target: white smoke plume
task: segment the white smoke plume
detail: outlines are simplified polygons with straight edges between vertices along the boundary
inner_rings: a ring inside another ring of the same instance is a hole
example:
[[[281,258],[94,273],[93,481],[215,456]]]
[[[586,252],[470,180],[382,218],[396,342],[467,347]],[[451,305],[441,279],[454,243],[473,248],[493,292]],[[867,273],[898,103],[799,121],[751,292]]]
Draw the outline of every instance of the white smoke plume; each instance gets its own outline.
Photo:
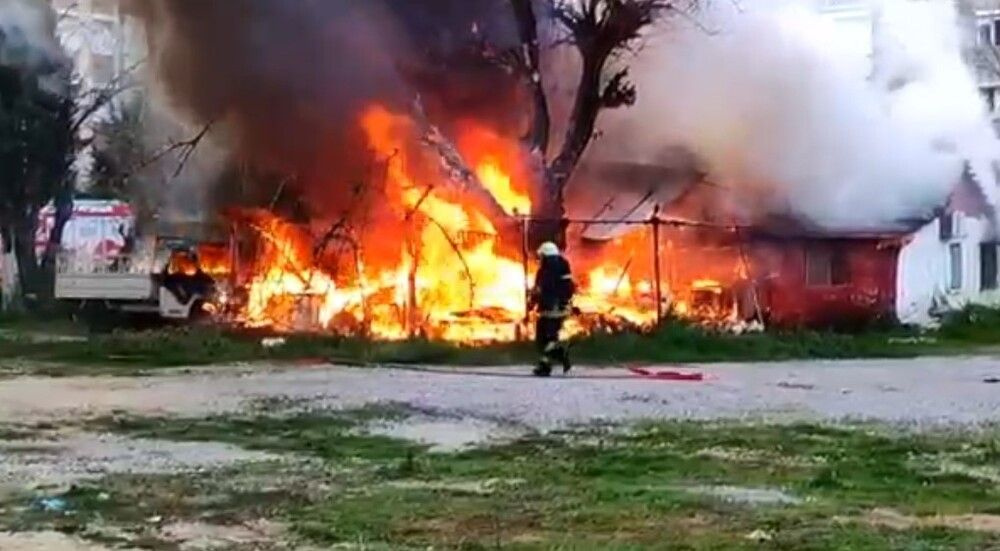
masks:
[[[785,0],[748,0],[741,3],[717,2],[703,23],[715,32],[692,28],[657,33],[631,63],[640,95],[634,108],[607,113],[602,119],[603,137],[594,145],[591,158],[655,162],[665,145],[684,145],[702,158],[716,183],[774,199],[764,206],[771,212],[793,214],[827,226],[873,227],[906,218],[923,217],[942,204],[959,180],[965,159],[999,151],[971,70],[962,58],[968,44],[952,1],[877,0],[867,5],[871,18],[840,22],[816,9],[816,2]],[[984,191],[991,200],[996,193],[992,179]]]

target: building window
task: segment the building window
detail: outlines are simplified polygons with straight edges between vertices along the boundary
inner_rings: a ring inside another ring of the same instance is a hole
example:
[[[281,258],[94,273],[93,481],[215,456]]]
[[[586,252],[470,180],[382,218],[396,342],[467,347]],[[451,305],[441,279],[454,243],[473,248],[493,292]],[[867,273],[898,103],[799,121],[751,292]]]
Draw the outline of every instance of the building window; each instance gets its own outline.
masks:
[[[116,13],[116,0],[92,0],[92,12],[99,15],[110,16],[114,16]]]
[[[960,243],[954,243],[949,246],[949,280],[948,284],[950,290],[958,290],[962,288],[963,273],[962,266],[962,249]]]
[[[993,290],[998,288],[998,244],[994,242],[980,244],[980,250],[981,286],[981,290]]]
[[[981,16],[978,20],[977,42],[979,46],[1000,46],[1000,18],[993,16]]]
[[[997,87],[987,87],[981,89],[981,93],[988,108],[990,114],[996,112],[997,102]]]
[[[836,286],[845,285],[850,282],[849,268],[846,256],[841,250],[833,247],[815,247],[807,250],[806,257],[806,281],[808,286]]]
[[[941,215],[939,223],[940,237],[941,240],[949,240],[957,237],[961,237],[962,233],[962,226],[961,228],[962,216],[960,212],[950,212]]]
[[[91,76],[92,82],[96,85],[106,85],[111,83],[115,75],[115,62],[114,57],[109,55],[93,54],[91,58]]]

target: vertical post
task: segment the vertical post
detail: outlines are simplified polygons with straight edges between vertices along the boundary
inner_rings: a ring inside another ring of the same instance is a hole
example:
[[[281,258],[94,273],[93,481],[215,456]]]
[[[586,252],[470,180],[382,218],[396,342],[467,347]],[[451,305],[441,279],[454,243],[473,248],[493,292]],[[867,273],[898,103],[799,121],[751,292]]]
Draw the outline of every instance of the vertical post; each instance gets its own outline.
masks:
[[[530,296],[531,290],[528,281],[529,274],[528,269],[529,254],[528,239],[529,222],[526,214],[521,217],[521,256],[524,281],[524,303],[525,309],[524,322],[526,326],[529,321],[529,316]]]
[[[661,209],[657,204],[651,219],[653,235],[654,272],[655,284],[656,318],[658,327],[662,322],[663,318],[662,295],[661,270],[660,257],[660,226],[661,222],[659,214]]]
[[[738,244],[741,261],[751,286],[751,295],[752,297],[755,317],[758,322],[763,323],[762,308],[756,278],[754,275],[750,260],[747,255],[741,231],[739,225],[734,225],[734,229]]]
[[[230,225],[229,245],[230,251],[230,281],[231,291],[235,290],[239,285],[240,281],[239,250],[238,231],[237,224],[234,220]]]
[[[408,272],[407,283],[407,288],[406,329],[408,337],[413,338],[417,335],[417,313],[418,309],[417,300],[417,283],[416,279],[419,259],[419,253],[417,245],[413,242],[413,219],[407,219],[405,240],[406,248],[410,255],[411,265]]]

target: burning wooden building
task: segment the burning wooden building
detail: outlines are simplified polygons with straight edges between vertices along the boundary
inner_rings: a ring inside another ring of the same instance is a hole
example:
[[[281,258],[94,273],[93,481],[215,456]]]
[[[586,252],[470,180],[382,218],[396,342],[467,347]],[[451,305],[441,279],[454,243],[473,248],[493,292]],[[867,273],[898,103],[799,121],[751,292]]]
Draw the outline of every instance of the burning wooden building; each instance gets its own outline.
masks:
[[[903,223],[895,226],[865,229],[817,229],[797,225],[758,226],[747,230],[747,246],[755,260],[753,277],[759,296],[764,319],[770,326],[848,329],[865,327],[874,323],[892,323],[895,318],[897,271],[899,255],[908,235],[915,229],[914,225]]]

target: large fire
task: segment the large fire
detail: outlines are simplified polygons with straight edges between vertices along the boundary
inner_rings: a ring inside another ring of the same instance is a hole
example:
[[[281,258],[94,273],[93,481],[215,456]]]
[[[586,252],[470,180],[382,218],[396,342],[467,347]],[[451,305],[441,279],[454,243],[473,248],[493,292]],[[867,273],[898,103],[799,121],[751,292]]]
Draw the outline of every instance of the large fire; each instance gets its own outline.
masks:
[[[397,341],[415,335],[457,342],[510,341],[526,335],[526,296],[533,279],[522,243],[505,243],[501,232],[475,200],[421,165],[416,125],[411,118],[374,105],[361,116],[361,126],[376,157],[385,163],[385,176],[377,205],[389,213],[360,235],[351,260],[331,269],[317,257],[315,233],[259,210],[246,216],[258,242],[252,262],[247,266],[246,301],[240,316],[243,323],[292,331],[335,331]],[[657,320],[656,287],[652,273],[639,273],[638,265],[650,266],[652,252],[648,241],[628,235],[591,253],[570,254],[577,275],[578,295],[574,303],[581,313],[566,328],[571,332],[585,332],[599,326],[650,327]],[[510,215],[530,213],[532,204],[528,183],[520,166],[517,146],[474,123],[462,125],[455,145],[499,205]],[[723,285],[713,280],[702,280],[673,295],[667,282],[661,290],[667,309],[680,316],[711,309],[715,317],[730,317],[736,310],[722,301]]]

